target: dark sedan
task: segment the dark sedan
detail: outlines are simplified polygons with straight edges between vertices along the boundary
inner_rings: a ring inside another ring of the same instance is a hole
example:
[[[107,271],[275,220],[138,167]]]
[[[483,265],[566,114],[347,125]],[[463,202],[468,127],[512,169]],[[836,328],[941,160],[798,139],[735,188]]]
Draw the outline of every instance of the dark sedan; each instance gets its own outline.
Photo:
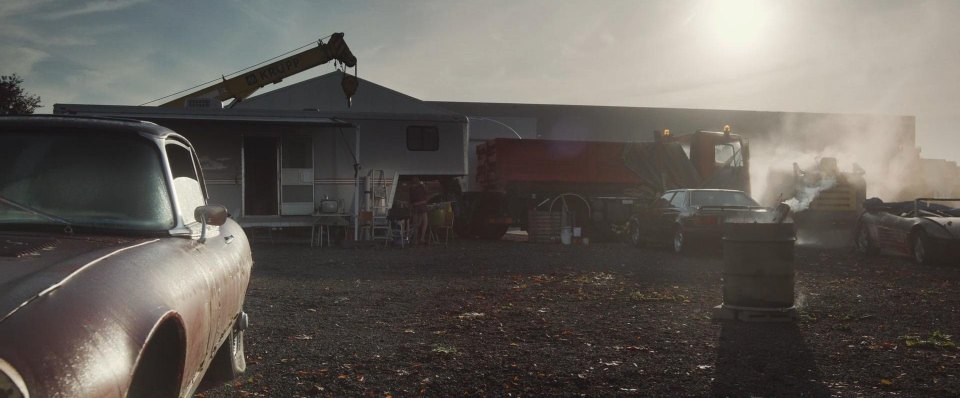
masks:
[[[873,255],[885,251],[912,256],[915,262],[925,264],[951,261],[955,263],[960,259],[960,208],[946,205],[960,203],[960,199],[948,198],[919,198],[913,201],[885,203],[875,197],[864,202],[864,210],[859,217],[855,237],[855,245],[859,252],[865,255]]]
[[[243,332],[248,320],[242,309],[253,260],[245,233],[222,206],[209,205],[197,155],[186,138],[155,124],[136,121],[42,116],[44,117],[0,117],[0,397],[171,397],[192,395],[206,373],[210,380],[227,380],[244,371]]]
[[[713,189],[681,189],[668,191],[631,220],[631,240],[637,246],[647,243],[670,243],[676,253],[682,253],[688,250],[690,246],[705,243],[719,243],[722,236],[722,224],[727,221],[755,219],[761,214],[766,217],[769,210],[761,206],[742,191]]]

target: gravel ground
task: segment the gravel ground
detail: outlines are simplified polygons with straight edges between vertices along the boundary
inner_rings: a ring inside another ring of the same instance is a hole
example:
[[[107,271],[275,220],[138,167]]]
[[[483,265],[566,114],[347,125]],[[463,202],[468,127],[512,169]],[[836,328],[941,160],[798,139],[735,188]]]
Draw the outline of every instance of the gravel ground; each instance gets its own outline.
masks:
[[[258,396],[284,397],[303,396],[598,396],[831,396],[960,396],[960,359],[952,337],[960,334],[960,267],[922,267],[896,256],[862,259],[846,250],[798,249],[796,261],[797,301],[802,315],[796,323],[711,322],[710,309],[721,302],[721,260],[714,254],[679,258],[666,251],[609,244],[570,247],[502,241],[496,242],[455,241],[448,247],[423,247],[403,249],[321,249],[295,245],[254,245],[254,273],[245,303],[252,323],[246,334],[247,374],[234,382],[200,394],[207,397]]]

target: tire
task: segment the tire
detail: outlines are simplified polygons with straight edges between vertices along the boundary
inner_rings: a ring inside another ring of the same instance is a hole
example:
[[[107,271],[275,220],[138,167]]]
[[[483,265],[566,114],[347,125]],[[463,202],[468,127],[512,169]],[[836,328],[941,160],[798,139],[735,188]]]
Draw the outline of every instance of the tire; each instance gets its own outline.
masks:
[[[917,231],[912,240],[912,245],[911,245],[913,257],[915,262],[922,265],[931,265],[935,262],[933,254],[931,250],[929,239],[924,231]]]
[[[681,255],[685,254],[688,250],[688,244],[685,236],[681,227],[676,227],[673,237],[673,249],[676,254]]]
[[[869,235],[869,230],[861,224],[857,229],[855,236],[855,247],[860,254],[866,256],[872,256],[876,255],[880,252],[879,248]]]
[[[246,366],[244,351],[244,331],[234,326],[226,340],[221,345],[212,361],[206,376],[211,383],[223,383],[238,377],[245,372]]]

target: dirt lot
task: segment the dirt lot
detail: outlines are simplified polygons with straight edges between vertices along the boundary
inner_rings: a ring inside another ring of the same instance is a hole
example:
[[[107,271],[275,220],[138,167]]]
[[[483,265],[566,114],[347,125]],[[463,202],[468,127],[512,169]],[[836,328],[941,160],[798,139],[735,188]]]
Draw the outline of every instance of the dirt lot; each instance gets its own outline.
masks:
[[[447,247],[366,250],[309,248],[304,245],[254,245],[255,270],[245,305],[252,322],[246,336],[247,374],[235,382],[204,393],[207,397],[252,396],[529,396],[533,395],[784,396],[956,396],[960,395],[960,362],[954,342],[960,340],[960,267],[920,267],[900,258],[881,257],[864,260],[845,250],[798,249],[796,265],[799,322],[774,324],[713,323],[709,310],[721,302],[721,263],[717,255],[679,258],[666,251],[611,244],[569,247],[512,242],[459,241]]]

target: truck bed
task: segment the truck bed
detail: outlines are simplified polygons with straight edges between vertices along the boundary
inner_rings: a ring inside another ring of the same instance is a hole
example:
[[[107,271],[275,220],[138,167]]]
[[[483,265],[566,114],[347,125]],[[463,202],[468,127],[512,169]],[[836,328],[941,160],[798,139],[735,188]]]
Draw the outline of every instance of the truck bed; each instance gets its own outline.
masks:
[[[627,143],[615,142],[575,141],[516,139],[494,139],[481,144],[477,149],[477,182],[486,190],[506,190],[512,185],[537,186],[541,189],[553,187],[559,190],[574,187],[583,188],[589,186],[596,190],[606,190],[640,185],[641,181],[623,162],[623,152]]]

